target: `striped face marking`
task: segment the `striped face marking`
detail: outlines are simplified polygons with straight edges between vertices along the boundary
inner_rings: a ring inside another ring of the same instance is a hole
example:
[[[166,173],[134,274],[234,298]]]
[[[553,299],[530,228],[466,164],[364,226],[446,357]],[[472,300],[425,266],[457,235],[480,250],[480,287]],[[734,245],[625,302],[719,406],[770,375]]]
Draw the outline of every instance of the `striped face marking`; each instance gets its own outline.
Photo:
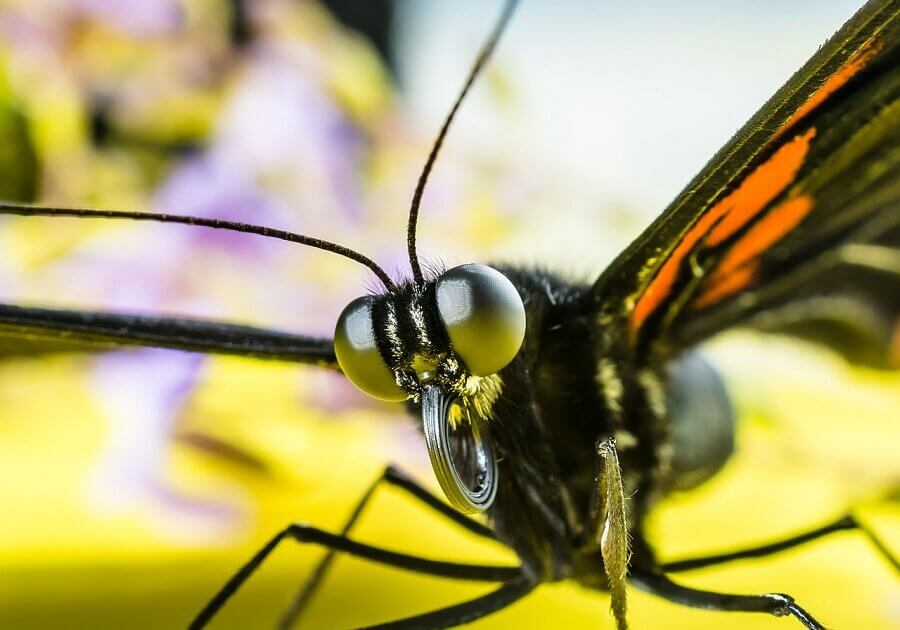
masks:
[[[446,335],[442,333],[439,322],[426,316],[428,295],[422,287],[413,287],[399,295],[389,296],[383,300],[380,312],[384,314],[386,326],[382,342],[392,362],[392,369],[411,369],[416,372],[431,371],[449,351],[446,340]]]
[[[490,392],[498,389],[496,375],[516,358],[524,341],[527,320],[524,302],[515,285],[499,271],[488,266],[473,263],[459,266],[446,271],[432,282],[400,285],[380,296],[365,296],[352,301],[340,316],[334,334],[335,355],[343,372],[361,390],[383,400],[397,401],[420,396],[426,384],[439,386],[463,398],[483,398],[487,407],[493,404]]]
[[[701,244],[712,247],[719,245],[750,223],[780,194],[793,182],[809,151],[810,144],[816,133],[813,127],[784,144],[743,180],[737,188],[706,211],[681,239],[638,300],[630,318],[632,330],[637,330],[670,296],[686,260],[696,247]]]

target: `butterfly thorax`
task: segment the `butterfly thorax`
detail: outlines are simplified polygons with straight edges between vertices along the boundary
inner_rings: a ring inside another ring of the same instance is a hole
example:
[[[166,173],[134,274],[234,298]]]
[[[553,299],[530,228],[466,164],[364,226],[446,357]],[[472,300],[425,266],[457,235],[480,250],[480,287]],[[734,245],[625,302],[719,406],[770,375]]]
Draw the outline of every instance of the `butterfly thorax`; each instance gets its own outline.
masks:
[[[697,450],[692,442],[674,449],[672,413],[684,415],[684,409],[670,409],[669,375],[682,373],[660,362],[641,361],[626,347],[609,346],[610,339],[623,337],[604,334],[587,287],[544,272],[506,267],[501,269],[518,289],[525,304],[528,322],[524,344],[518,356],[491,381],[490,397],[481,392],[475,397],[499,463],[500,487],[488,517],[500,540],[516,550],[524,565],[545,581],[574,577],[589,586],[604,587],[602,561],[597,550],[597,514],[603,507],[597,504],[598,442],[609,437],[616,437],[631,517],[632,534],[639,536],[647,510],[658,497],[680,485],[678,480],[706,478],[730,455],[730,448],[712,454],[721,458],[710,464],[706,450],[685,461],[684,451]],[[714,409],[728,402],[702,399],[696,404]],[[697,385],[680,377],[673,380],[683,386]],[[688,371],[695,374],[694,358]]]
[[[572,284],[550,274],[503,267],[524,301],[527,317],[525,341],[515,360],[493,377],[479,379],[465,376],[465,366],[453,363],[460,371],[442,373],[442,379],[458,379],[458,409],[463,421],[484,423],[477,429],[487,432],[499,463],[500,486],[488,516],[500,540],[514,549],[527,567],[544,580],[560,579],[574,574],[577,550],[587,543],[597,463],[595,446],[597,441],[616,432],[596,380],[595,334],[592,330],[592,314],[585,286]],[[373,319],[384,326],[382,342],[394,365],[412,366],[416,356],[431,357],[439,363],[453,354],[430,307],[432,287],[401,287],[396,293],[373,304]],[[459,450],[464,450],[463,436],[458,437]],[[634,470],[631,477],[642,478],[641,470]]]

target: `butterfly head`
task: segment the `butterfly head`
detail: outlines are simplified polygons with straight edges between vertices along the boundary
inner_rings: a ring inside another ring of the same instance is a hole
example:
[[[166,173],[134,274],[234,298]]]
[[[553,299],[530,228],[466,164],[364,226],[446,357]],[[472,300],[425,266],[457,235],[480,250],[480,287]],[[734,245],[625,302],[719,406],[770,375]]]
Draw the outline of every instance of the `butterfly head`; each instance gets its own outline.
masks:
[[[519,353],[525,337],[526,317],[524,301],[511,281],[496,269],[480,264],[465,264],[449,270],[434,278],[393,287],[382,295],[357,298],[345,308],[337,323],[334,338],[335,355],[343,372],[359,389],[376,398],[389,401],[410,400],[419,404],[428,452],[436,475],[450,503],[463,512],[482,512],[492,505],[497,488],[498,464],[492,453],[485,424],[502,389],[500,373]],[[453,436],[450,429],[465,424],[469,430]]]
[[[524,340],[526,316],[522,299],[512,282],[496,269],[480,264],[466,264],[451,269],[428,281],[399,286],[381,295],[362,297],[350,302],[337,321],[334,338],[335,353],[342,371],[359,389],[376,398],[391,401],[418,399],[425,386],[435,385],[452,395],[465,396],[470,377],[488,377],[499,372],[515,358]]]

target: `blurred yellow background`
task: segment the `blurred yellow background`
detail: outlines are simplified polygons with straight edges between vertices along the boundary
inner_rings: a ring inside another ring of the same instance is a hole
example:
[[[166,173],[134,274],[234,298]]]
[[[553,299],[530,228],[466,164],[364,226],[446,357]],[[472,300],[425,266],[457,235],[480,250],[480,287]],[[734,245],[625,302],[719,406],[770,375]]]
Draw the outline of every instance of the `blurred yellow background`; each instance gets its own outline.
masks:
[[[493,7],[394,3],[395,50],[389,66],[371,45],[316,3],[284,0],[249,2],[253,39],[238,46],[228,38],[230,4],[222,0],[58,3],[8,0],[0,4],[0,123],[3,196],[52,203],[222,216],[292,229],[354,246],[394,271],[403,267],[405,209],[432,136],[493,16]],[[335,532],[385,463],[393,462],[430,487],[436,486],[413,424],[392,407],[369,401],[335,376],[289,365],[148,350],[87,355],[36,355],[3,345],[0,366],[0,628],[181,628],[237,567],[282,526],[299,520]],[[713,343],[707,353],[726,376],[740,415],[739,453],[720,475],[698,491],[666,501],[650,526],[664,559],[753,545],[826,522],[852,507],[895,550],[900,549],[900,507],[884,496],[900,481],[900,376],[851,368],[836,357],[800,345],[734,334]],[[632,198],[623,191],[637,181],[612,162],[634,162],[614,137],[592,147],[601,157],[594,187],[557,157],[524,131],[545,118],[555,85],[521,51],[535,49],[536,23],[557,34],[580,19],[570,6],[555,21],[526,2],[490,72],[466,107],[426,196],[421,234],[427,256],[453,262],[498,257],[554,263],[581,279],[595,273],[676,191],[640,180]],[[365,290],[366,278],[357,268],[329,255],[253,239],[216,236],[172,227],[11,218],[0,225],[0,289],[5,302],[216,317],[314,334],[327,334],[342,305]],[[840,533],[799,550],[681,576],[686,584],[731,592],[788,592],[833,628],[900,628],[900,588],[890,568],[857,533]],[[342,557],[303,620],[310,629],[351,627],[413,614],[473,597],[490,587],[415,576]],[[391,489],[381,491],[353,535],[360,540],[428,557],[484,563],[515,562],[508,552],[462,533]],[[222,612],[213,628],[270,628],[323,551],[287,542]],[[562,583],[546,586],[510,609],[475,624],[483,628],[612,627],[607,596]],[[630,608],[634,628],[770,628],[798,626],[789,620],[688,610],[633,591]],[[770,93],[854,8],[827,2],[805,49],[774,54],[780,75],[758,83]],[[715,22],[699,21],[707,8],[693,2],[685,13],[691,34],[727,24],[738,33],[758,28],[734,4],[712,9]],[[607,29],[647,24],[656,35],[667,15],[600,5],[587,11]],[[604,68],[629,62],[598,53],[567,70],[582,85],[610,85]],[[715,124],[706,158],[769,93],[763,93]],[[617,115],[572,107],[573,129],[605,128]],[[669,160],[675,170],[700,168],[702,157],[685,158],[674,141],[653,160]],[[196,446],[200,439],[235,447],[230,456]],[[587,159],[560,135],[554,152]],[[647,56],[664,56],[670,44],[656,36]],[[447,70],[434,51],[451,51],[457,70]],[[433,61],[430,83],[410,60]],[[544,99],[535,104],[529,83],[546,86]],[[602,98],[618,100],[622,86]],[[576,86],[564,98],[579,99]]]

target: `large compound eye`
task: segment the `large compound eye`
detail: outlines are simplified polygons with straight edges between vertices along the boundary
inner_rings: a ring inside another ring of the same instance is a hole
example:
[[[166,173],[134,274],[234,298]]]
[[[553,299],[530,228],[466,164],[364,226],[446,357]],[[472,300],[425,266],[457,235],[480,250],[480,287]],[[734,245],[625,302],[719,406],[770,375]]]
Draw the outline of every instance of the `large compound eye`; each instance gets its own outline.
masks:
[[[436,301],[439,314],[456,352],[462,359],[470,372],[475,375],[484,376],[496,373],[510,363],[518,352],[524,339],[526,320],[524,304],[514,285],[500,272],[488,266],[479,264],[466,264],[454,268],[444,273],[436,283]]]
[[[351,302],[344,310],[338,320],[334,335],[334,351],[341,369],[351,382],[366,394],[385,401],[402,401],[408,396],[397,386],[392,370],[385,364],[379,351],[375,338],[370,297],[361,297]]]

